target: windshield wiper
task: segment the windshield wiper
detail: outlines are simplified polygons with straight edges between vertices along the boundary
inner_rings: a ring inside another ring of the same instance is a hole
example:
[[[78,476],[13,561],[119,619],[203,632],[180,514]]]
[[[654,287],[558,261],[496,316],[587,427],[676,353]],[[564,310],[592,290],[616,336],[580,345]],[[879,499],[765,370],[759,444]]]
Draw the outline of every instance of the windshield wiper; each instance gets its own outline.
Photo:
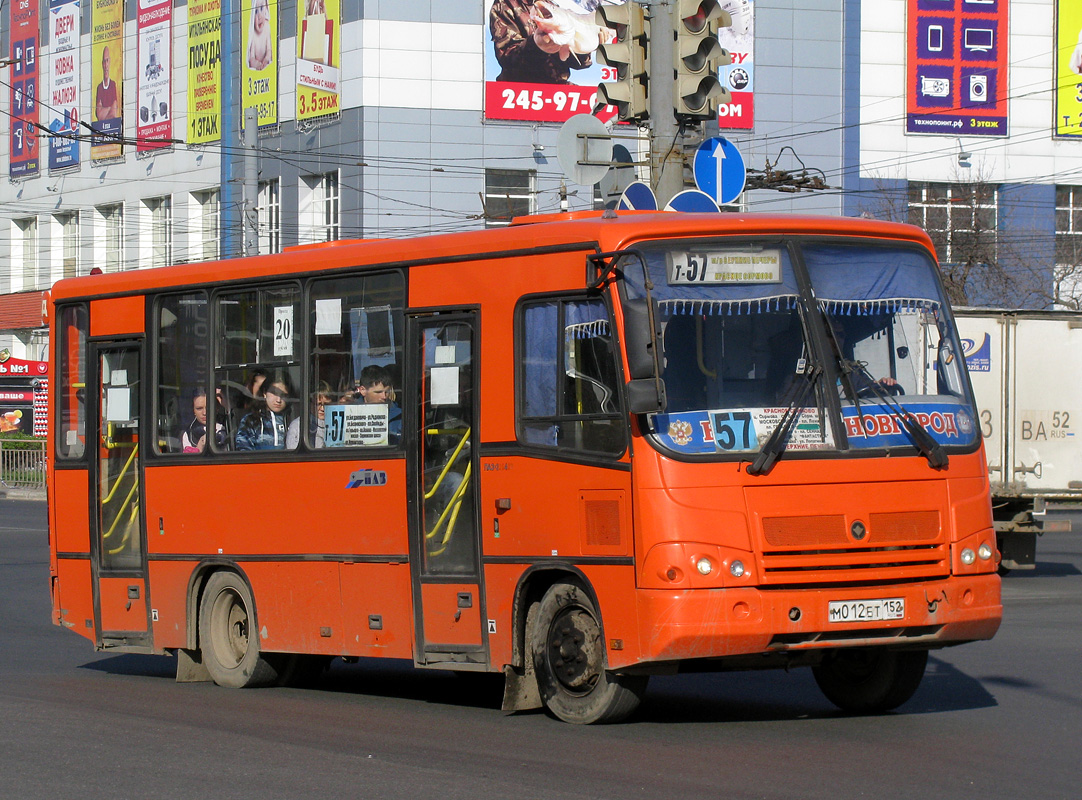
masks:
[[[813,390],[823,371],[822,367],[816,362],[809,360],[805,367],[803,384],[797,382],[790,391],[792,397],[782,417],[765,443],[754,461],[747,469],[747,473],[751,475],[764,474],[769,471],[785,448],[791,429],[802,414],[809,394]],[[825,412],[821,404],[818,404],[821,430],[823,429]]]
[[[860,374],[868,383],[868,388],[888,410],[905,428],[919,452],[927,459],[930,466],[935,469],[945,468],[950,461],[942,447],[919,423],[913,414],[900,406],[868,371],[863,362],[841,359],[843,372]],[[857,408],[862,430],[865,430],[858,403]]]

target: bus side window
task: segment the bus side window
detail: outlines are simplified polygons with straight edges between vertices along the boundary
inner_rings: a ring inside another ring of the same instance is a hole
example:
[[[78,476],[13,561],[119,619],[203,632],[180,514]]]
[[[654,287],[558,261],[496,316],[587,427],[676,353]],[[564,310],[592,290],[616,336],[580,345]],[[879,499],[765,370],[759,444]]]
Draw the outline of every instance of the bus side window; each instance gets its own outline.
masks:
[[[80,459],[85,455],[86,417],[86,379],[87,339],[89,324],[87,307],[83,304],[61,308],[58,312],[60,335],[57,345],[58,376],[56,429],[57,433],[56,450],[58,458],[68,460]]]
[[[311,343],[309,395],[303,403],[301,428],[307,448],[381,446],[400,447],[402,418],[399,396],[404,328],[405,285],[401,272],[390,272],[340,277],[314,281],[309,286],[309,338]],[[320,405],[320,395],[329,393],[335,397],[334,403]]]
[[[209,353],[208,303],[206,292],[199,291],[182,294],[162,296],[158,301],[157,324],[158,350],[156,384],[155,444],[160,453],[201,453],[205,448],[206,438],[213,401],[208,399]]]
[[[617,362],[608,310],[600,299],[536,301],[521,308],[518,325],[519,439],[525,443],[579,451],[619,454],[626,448],[626,431],[621,409]]]
[[[302,369],[301,292],[298,284],[288,283],[220,293],[215,296],[214,379],[217,395],[213,411],[216,450],[265,449],[286,450],[290,423],[301,413]],[[265,395],[270,384],[278,384],[270,403]],[[244,425],[246,435],[238,441],[238,433]]]

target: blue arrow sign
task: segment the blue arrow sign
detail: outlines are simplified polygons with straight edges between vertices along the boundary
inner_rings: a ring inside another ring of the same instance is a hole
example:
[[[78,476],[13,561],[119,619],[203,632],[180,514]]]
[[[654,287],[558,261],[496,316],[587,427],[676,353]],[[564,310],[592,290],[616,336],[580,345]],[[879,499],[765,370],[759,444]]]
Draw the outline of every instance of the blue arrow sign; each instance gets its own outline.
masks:
[[[649,185],[641,181],[635,181],[625,189],[617,205],[617,210],[658,210],[657,199]]]
[[[695,154],[693,168],[696,184],[701,191],[714,198],[718,204],[726,204],[735,201],[744,189],[746,177],[746,168],[744,160],[736,146],[723,137],[712,137],[702,143]]]
[[[711,196],[699,190],[689,189],[679,193],[672,198],[666,207],[665,211],[688,212],[710,212],[717,213],[719,209],[717,204]]]

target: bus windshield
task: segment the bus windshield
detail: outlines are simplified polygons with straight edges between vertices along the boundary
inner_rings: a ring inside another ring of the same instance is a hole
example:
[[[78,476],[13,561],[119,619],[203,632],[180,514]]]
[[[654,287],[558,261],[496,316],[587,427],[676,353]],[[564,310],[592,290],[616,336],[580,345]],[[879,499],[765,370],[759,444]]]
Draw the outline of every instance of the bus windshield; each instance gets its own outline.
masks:
[[[662,374],[667,394],[667,411],[653,416],[653,443],[682,455],[749,458],[767,448],[790,452],[911,449],[971,448],[978,443],[974,408],[954,325],[931,258],[918,248],[889,243],[809,240],[742,242],[702,240],[641,247],[663,336]],[[628,298],[644,297],[642,269],[628,259],[623,268]]]

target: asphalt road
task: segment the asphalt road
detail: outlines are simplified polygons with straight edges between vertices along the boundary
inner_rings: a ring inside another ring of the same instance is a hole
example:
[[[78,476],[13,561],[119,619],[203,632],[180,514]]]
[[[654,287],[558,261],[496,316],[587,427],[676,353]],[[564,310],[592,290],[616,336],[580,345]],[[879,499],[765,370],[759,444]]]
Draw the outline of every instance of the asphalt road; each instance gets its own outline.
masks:
[[[379,662],[335,666],[316,688],[230,691],[207,684],[175,684],[173,659],[156,656],[97,654],[83,638],[50,625],[44,504],[0,499],[0,798],[307,798],[319,794],[355,798],[792,798],[1076,798],[1082,791],[1082,518],[1075,515],[1076,534],[1047,535],[1038,545],[1039,569],[1005,579],[1006,621],[994,641],[934,652],[924,681],[913,699],[892,715],[859,718],[838,713],[819,693],[808,670],[653,678],[642,708],[629,723],[585,728],[561,724],[540,713],[506,715],[499,711],[498,685]]]

